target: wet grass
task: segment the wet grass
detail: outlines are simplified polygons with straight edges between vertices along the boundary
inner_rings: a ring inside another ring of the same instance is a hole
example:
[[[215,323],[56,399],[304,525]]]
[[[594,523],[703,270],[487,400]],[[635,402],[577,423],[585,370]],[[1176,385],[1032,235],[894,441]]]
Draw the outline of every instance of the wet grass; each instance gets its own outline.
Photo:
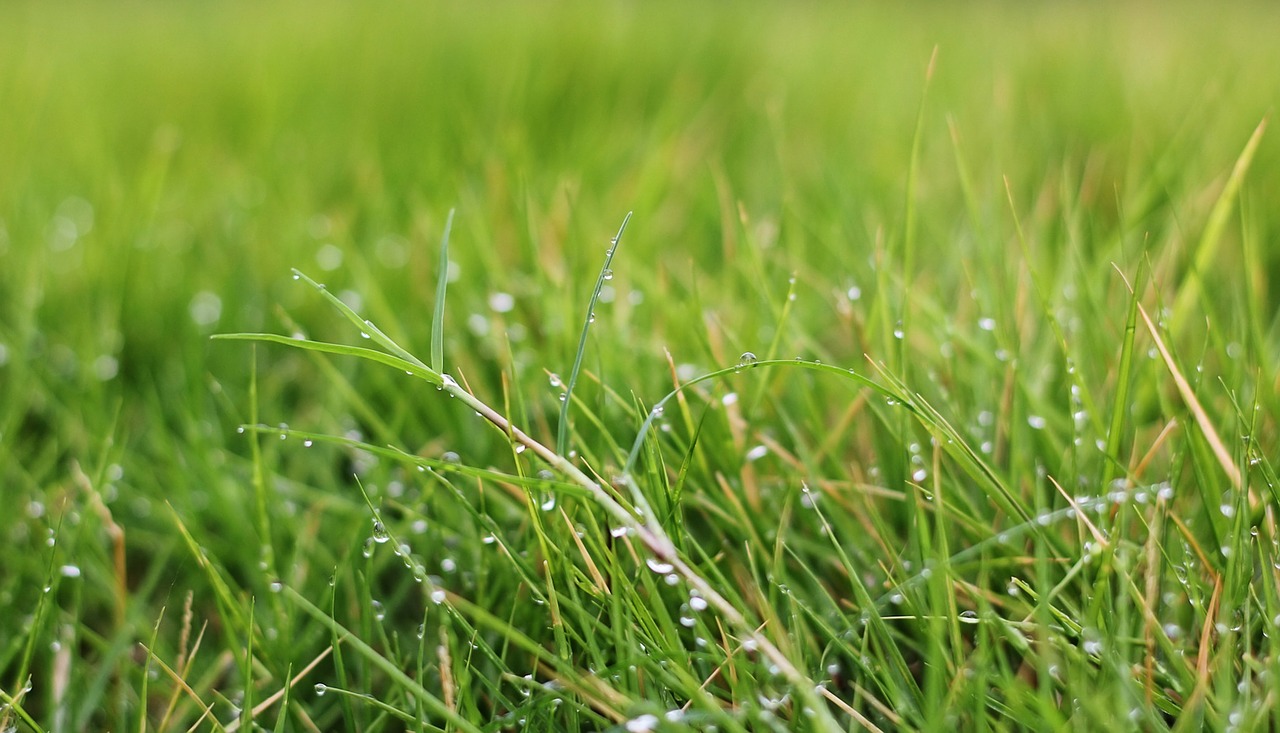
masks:
[[[0,723],[22,730],[1000,730],[1027,729],[1254,730],[1275,724],[1280,565],[1276,520],[1276,254],[1280,150],[1268,125],[1278,90],[1271,10],[1174,8],[1156,22],[1138,10],[972,6],[914,14],[868,8],[702,10],[668,7],[462,8],[220,5],[165,9],[17,4],[0,11],[0,164],[0,498]]]

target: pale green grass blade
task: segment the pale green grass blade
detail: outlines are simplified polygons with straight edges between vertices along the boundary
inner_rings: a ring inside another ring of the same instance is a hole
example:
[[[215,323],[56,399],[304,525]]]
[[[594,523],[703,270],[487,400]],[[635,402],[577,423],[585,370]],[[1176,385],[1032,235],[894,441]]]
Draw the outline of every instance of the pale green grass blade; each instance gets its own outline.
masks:
[[[443,385],[443,378],[415,359],[407,360],[372,349],[325,342],[320,342],[267,333],[241,333],[239,334],[218,334],[212,338],[223,340],[255,341],[281,344],[304,350],[354,357],[383,364],[403,371],[408,375],[418,378],[437,386]]]
[[[451,231],[455,210],[450,208],[441,241],[435,298],[435,306],[432,318],[431,341],[431,349],[430,354],[432,370],[438,374],[444,374],[443,362],[444,358],[443,344],[444,328],[444,316],[449,274],[449,263],[448,250]]]
[[[363,336],[370,339],[404,361],[409,362],[421,370],[425,370],[439,382],[440,372],[431,369],[381,331],[370,321],[363,318],[339,298],[332,294],[326,286],[313,280],[299,270],[293,269],[294,280],[301,280],[315,289],[350,322],[358,328]]]
[[[1212,209],[1196,248],[1192,264],[1186,275],[1186,279],[1178,289],[1173,308],[1173,321],[1177,333],[1182,333],[1191,315],[1190,310],[1202,296],[1204,277],[1211,267],[1218,252],[1223,232],[1234,208],[1240,189],[1252,163],[1267,126],[1268,119],[1264,118],[1256,127],[1236,161],[1225,185]]]
[[[599,299],[601,291],[607,280],[613,279],[612,261],[633,213],[628,212],[606,251],[606,256],[592,292],[575,354],[574,361],[565,385],[565,390],[562,396],[555,451],[559,455],[567,455],[570,429],[569,412],[586,349],[589,330],[595,319],[595,308]]]

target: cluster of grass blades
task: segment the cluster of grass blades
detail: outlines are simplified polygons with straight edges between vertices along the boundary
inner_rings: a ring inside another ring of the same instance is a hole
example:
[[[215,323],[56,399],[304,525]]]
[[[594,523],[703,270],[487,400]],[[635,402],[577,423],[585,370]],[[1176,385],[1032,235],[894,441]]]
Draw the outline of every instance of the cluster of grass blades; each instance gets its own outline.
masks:
[[[252,425],[247,427],[259,432],[302,437],[308,447],[318,441],[346,444],[406,462],[420,470],[495,480],[530,489],[572,488],[584,493],[606,516],[612,537],[629,536],[639,541],[647,568],[662,577],[668,586],[686,585],[690,596],[686,607],[713,608],[746,646],[758,651],[803,701],[805,714],[826,729],[839,730],[827,707],[822,690],[705,578],[685,560],[639,486],[636,473],[649,427],[681,390],[673,391],[656,403],[644,421],[620,475],[614,481],[621,494],[591,476],[571,460],[567,449],[569,412],[600,290],[605,281],[612,278],[612,261],[630,217],[629,213],[611,243],[590,300],[580,342],[563,395],[557,451],[543,445],[462,386],[443,369],[442,327],[448,267],[448,238],[453,216],[451,211],[442,244],[432,339],[432,364],[428,366],[315,281],[295,269],[294,278],[308,283],[384,351],[268,334],[225,334],[216,338],[278,343],[318,352],[357,357],[402,370],[409,376],[419,378],[466,405],[509,439],[517,454],[528,450],[573,486],[557,488],[555,479],[544,474],[536,479],[457,465],[455,456],[431,460],[360,442]],[[454,710],[406,676],[372,648],[357,642],[359,651],[413,690],[430,712],[465,730],[474,730]],[[437,605],[446,604],[448,597],[388,529],[372,503],[374,543],[392,542],[416,580],[423,585],[427,597]],[[326,612],[283,584],[279,589],[343,640],[348,632]],[[753,368],[789,362],[759,362],[745,353],[742,363],[708,374],[683,385],[687,387]],[[457,597],[449,604],[491,619],[483,610]],[[631,730],[649,729],[650,714],[629,723]],[[840,374],[867,386],[875,386],[852,371],[840,370]],[[557,674],[574,680],[575,674],[556,664]],[[528,651],[540,658],[537,647],[529,644]],[[832,697],[842,708],[854,710]],[[266,516],[260,503],[259,515]]]
[[[600,287],[608,279],[624,224],[612,241],[587,309],[572,372],[565,381],[556,448],[538,440],[448,374],[441,344],[449,227],[442,245],[429,366],[310,277],[294,271],[379,349],[270,334],[227,334],[218,338],[270,343],[385,365],[430,386],[470,411],[511,445],[509,469],[467,464],[451,451],[432,457],[360,439],[250,423],[248,432],[378,457],[451,499],[474,524],[438,541],[462,547],[476,533],[500,555],[461,584],[437,575],[412,536],[435,519],[423,505],[362,492],[372,525],[363,556],[386,544],[404,570],[394,598],[374,600],[369,572],[334,571],[330,597],[321,602],[278,580],[272,588],[330,636],[334,678],[314,685],[318,695],[333,695],[348,726],[395,719],[418,729],[620,729],[933,730],[945,725],[1064,725],[1120,718],[1136,728],[1186,728],[1224,718],[1211,697],[1237,700],[1235,721],[1267,714],[1255,697],[1272,661],[1228,695],[1205,659],[1242,645],[1260,659],[1276,660],[1266,628],[1277,615],[1272,575],[1264,571],[1260,593],[1247,592],[1252,563],[1275,555],[1259,537],[1260,500],[1240,491],[1240,474],[1136,295],[1131,297],[1118,378],[1124,387],[1137,378],[1131,353],[1144,323],[1206,440],[1178,454],[1200,473],[1222,469],[1237,488],[1234,503],[1222,507],[1220,552],[1206,546],[1174,511],[1171,485],[1141,480],[1148,459],[1125,466],[1118,454],[1127,419],[1118,405],[1098,442],[1097,492],[1063,486],[1041,465],[1029,492],[990,464],[992,447],[956,426],[884,364],[868,363],[869,373],[808,359],[759,358],[746,352],[737,363],[685,381],[651,405],[608,394],[637,417],[639,432],[630,447],[615,442],[612,457],[578,455],[571,442],[570,407],[599,420],[574,394]],[[797,479],[766,497],[757,485],[732,486],[712,468],[704,431],[718,408],[740,434],[745,423],[733,385],[786,370],[849,385],[852,417],[870,423],[884,442],[882,484],[908,486],[907,494],[831,481],[821,476],[822,457],[789,455],[779,443],[751,449],[756,456],[772,451],[791,464]],[[695,475],[720,484],[723,497],[689,496],[686,483]],[[389,615],[418,628],[415,643],[382,624]],[[1028,434],[1003,441],[1037,440],[1047,426],[1033,414]],[[1072,379],[1073,405],[1093,399]],[[1190,601],[1185,611],[1169,611],[1175,596]],[[683,456],[677,468],[664,459],[673,449]],[[270,522],[260,497],[260,522]]]

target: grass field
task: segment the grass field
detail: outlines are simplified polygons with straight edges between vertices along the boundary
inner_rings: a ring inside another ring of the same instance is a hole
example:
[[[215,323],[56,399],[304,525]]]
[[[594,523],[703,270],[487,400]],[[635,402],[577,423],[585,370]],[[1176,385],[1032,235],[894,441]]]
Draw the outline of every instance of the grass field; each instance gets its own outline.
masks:
[[[512,4],[172,4],[4,4],[0,22],[0,731],[606,731],[1265,730],[1280,725],[1280,538],[1277,475],[1280,146],[1273,116],[1280,92],[1279,12],[1267,6],[939,4],[899,10],[856,5]],[[281,334],[284,342],[213,339],[215,334]]]

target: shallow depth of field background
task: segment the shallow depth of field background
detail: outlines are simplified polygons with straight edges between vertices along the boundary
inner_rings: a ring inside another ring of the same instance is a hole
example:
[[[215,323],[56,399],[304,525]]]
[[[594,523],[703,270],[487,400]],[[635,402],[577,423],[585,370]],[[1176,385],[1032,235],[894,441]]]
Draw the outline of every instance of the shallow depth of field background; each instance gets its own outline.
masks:
[[[283,579],[328,610],[331,574],[341,594],[335,616],[374,646],[414,660],[425,603],[391,552],[361,557],[371,523],[354,474],[444,584],[616,688],[607,705],[539,702],[516,679],[538,671],[496,634],[497,659],[459,657],[468,636],[452,621],[457,664],[474,666],[458,709],[494,729],[596,729],[683,704],[682,689],[630,633],[611,641],[616,669],[597,670],[595,635],[632,617],[602,605],[603,626],[558,639],[491,538],[540,569],[543,531],[568,548],[592,507],[573,497],[535,530],[518,490],[460,482],[472,505],[366,454],[261,436],[271,537],[255,526],[250,421],[359,438],[435,458],[452,450],[469,466],[538,469],[465,411],[398,373],[278,348],[209,340],[215,332],[268,331],[357,343],[357,334],[289,272],[300,268],[425,358],[444,218],[455,208],[445,337],[446,371],[553,444],[559,394],[549,374],[567,374],[608,237],[634,211],[587,346],[575,447],[607,479],[650,405],[680,380],[734,363],[744,350],[889,373],[932,402],[1032,511],[1067,508],[1046,475],[1075,495],[1104,496],[1105,457],[1130,298],[1124,278],[1135,283],[1261,503],[1248,507],[1261,576],[1274,541],[1263,465],[1275,456],[1280,129],[1265,132],[1196,294],[1174,313],[1211,211],[1248,139],[1280,99],[1280,15],[1267,6],[940,4],[900,10],[858,5],[688,7],[683,4],[452,5],[198,4],[168,6],[17,3],[0,8],[0,689],[21,702],[43,729],[138,729],[147,645],[172,662],[181,652],[184,603],[207,640],[190,680],[224,726],[238,717],[248,679],[259,702],[329,644],[329,633],[267,590]],[[853,388],[806,373],[776,369],[709,386],[661,445],[670,477],[688,469],[681,528],[749,608],[823,607],[828,621],[860,612],[841,584],[891,590],[921,526],[908,497],[938,480],[963,494],[967,479],[935,461],[928,434]],[[1072,660],[1058,690],[1017,660],[1050,651],[1013,645],[987,658],[1000,685],[1026,684],[1028,698],[988,708],[964,677],[965,650],[933,651],[921,630],[899,630],[909,677],[945,659],[957,664],[912,702],[864,659],[885,648],[840,649],[795,608],[790,621],[797,656],[849,701],[866,694],[899,701],[903,730],[945,720],[965,728],[1132,719],[1149,729],[1174,724],[1190,696],[1177,674],[1123,691],[1147,644],[1140,632],[1101,630],[1134,643],[1135,655]],[[1156,573],[1175,635],[1149,654],[1196,659],[1222,547],[1234,546],[1233,499],[1140,323],[1118,465],[1140,485],[1173,487],[1184,534],[1163,523],[1168,568],[1185,552],[1193,579]],[[1205,726],[1227,726],[1234,710],[1264,721],[1277,701],[1242,691],[1277,663],[1268,636],[1206,657]],[[372,707],[310,692],[340,674],[328,660],[300,684],[284,729],[406,726]],[[951,611],[1021,604],[1009,617],[1029,617],[1037,601],[1004,593],[1012,573],[1036,581],[1031,544],[987,570],[958,570]],[[804,718],[746,670],[716,691],[743,730]],[[801,480],[817,489],[864,577],[843,577],[816,522],[796,526],[794,550],[776,538],[800,505]],[[186,730],[200,715],[185,693],[166,719],[174,680],[151,667],[147,729]],[[1009,518],[975,498],[955,521],[951,553],[987,541]],[[1275,581],[1246,576],[1234,599],[1272,623]],[[395,683],[351,659],[349,687],[399,706]],[[1142,512],[1108,520],[1139,549],[1134,578],[1150,567]],[[231,622],[214,573],[254,624],[256,667],[243,659],[248,633]],[[1088,609],[1092,590],[1062,579],[1069,557],[1038,580],[1067,583],[1064,605]],[[1082,546],[1088,529],[1055,519],[1047,551]],[[123,527],[128,576],[119,588],[110,526]],[[745,516],[724,497],[747,490],[764,496]],[[1122,606],[1148,589],[1130,577],[1115,590]],[[927,593],[901,615],[944,614]],[[424,685],[439,689],[436,652],[428,650]],[[388,607],[385,627],[371,620],[361,597]],[[693,660],[699,682],[722,663]],[[687,442],[708,409],[698,446]],[[217,569],[196,562],[196,543]]]

